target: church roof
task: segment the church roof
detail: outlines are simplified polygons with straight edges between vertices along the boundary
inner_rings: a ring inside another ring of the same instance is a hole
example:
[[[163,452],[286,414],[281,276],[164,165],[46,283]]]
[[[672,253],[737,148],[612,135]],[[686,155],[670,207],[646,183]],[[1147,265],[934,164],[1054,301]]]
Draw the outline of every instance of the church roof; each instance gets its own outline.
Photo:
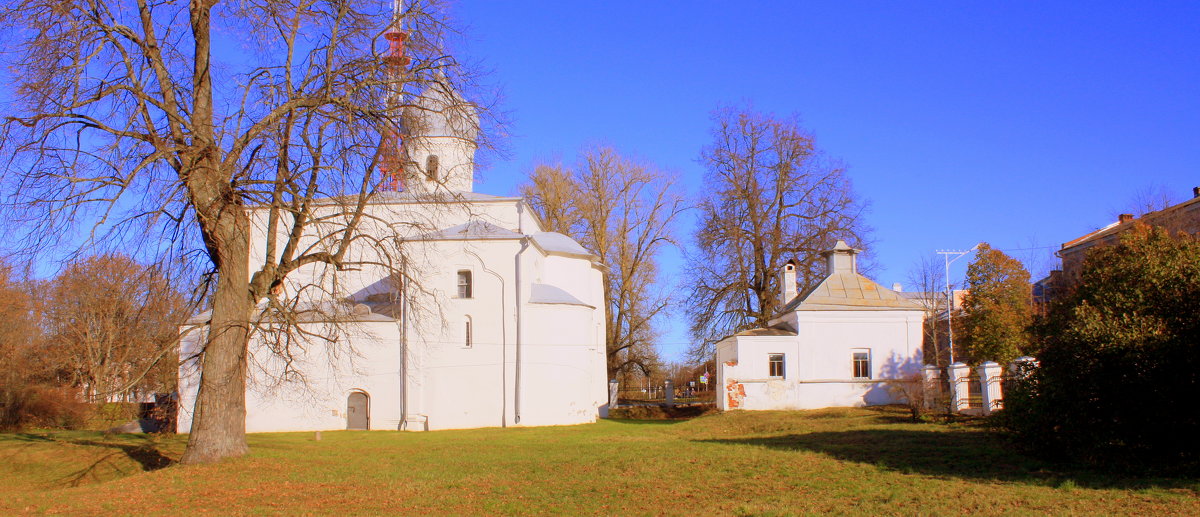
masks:
[[[373,307],[367,304],[339,303],[327,302],[300,302],[289,308],[296,323],[325,322],[390,322],[396,320],[387,314],[375,311]],[[212,315],[212,311],[208,310],[195,315],[185,321],[185,325],[204,325],[210,322]],[[260,318],[267,305],[261,302],[256,308]],[[275,319],[268,316],[267,321]]]
[[[483,221],[474,220],[420,236],[417,240],[467,240],[490,239],[518,239],[522,237],[520,233]]]
[[[580,300],[566,291],[556,286],[538,283],[532,283],[529,303],[575,305],[593,308],[595,307]]]
[[[851,271],[838,271],[826,277],[821,283],[794,299],[782,308],[781,312],[813,310],[922,310],[921,306],[896,292],[881,286],[866,277]]]
[[[732,335],[735,336],[743,337],[750,336],[796,336],[797,332],[786,329],[773,327],[767,328],[757,328],[745,330]]]
[[[539,232],[532,235],[533,239],[539,247],[548,253],[555,253],[584,256],[592,256],[592,254],[576,241],[570,237],[560,233],[552,232]]]
[[[368,204],[441,203],[481,202],[496,201],[508,202],[515,201],[520,201],[524,198],[516,197],[499,196],[467,191],[445,192],[397,191],[378,191],[369,199]],[[327,205],[346,204],[353,204],[358,202],[358,195],[349,195],[331,197],[314,200],[315,204]],[[269,208],[269,205],[263,205],[262,208]]]

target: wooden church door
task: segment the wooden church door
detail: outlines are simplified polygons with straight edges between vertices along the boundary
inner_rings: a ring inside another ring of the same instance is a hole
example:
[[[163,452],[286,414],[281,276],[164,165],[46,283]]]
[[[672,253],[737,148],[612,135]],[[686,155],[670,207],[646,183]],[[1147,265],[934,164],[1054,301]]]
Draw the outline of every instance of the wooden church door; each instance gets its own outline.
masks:
[[[367,394],[360,392],[353,392],[348,396],[347,411],[347,429],[354,430],[365,430],[369,429],[369,400]]]

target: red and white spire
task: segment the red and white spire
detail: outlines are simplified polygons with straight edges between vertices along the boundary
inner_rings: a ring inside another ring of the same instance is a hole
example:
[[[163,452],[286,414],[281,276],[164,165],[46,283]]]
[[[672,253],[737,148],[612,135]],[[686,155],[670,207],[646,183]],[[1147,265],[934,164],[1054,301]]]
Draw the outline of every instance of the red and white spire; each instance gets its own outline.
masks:
[[[386,55],[382,57],[382,62],[392,83],[388,98],[388,112],[394,117],[398,117],[403,85],[403,77],[410,60],[405,54],[404,44],[409,35],[403,30],[403,0],[392,0],[393,15],[391,25],[384,35],[390,45]],[[382,190],[397,191],[403,190],[404,154],[402,139],[393,125],[389,125],[384,129],[380,147],[381,162],[380,167],[383,178]]]

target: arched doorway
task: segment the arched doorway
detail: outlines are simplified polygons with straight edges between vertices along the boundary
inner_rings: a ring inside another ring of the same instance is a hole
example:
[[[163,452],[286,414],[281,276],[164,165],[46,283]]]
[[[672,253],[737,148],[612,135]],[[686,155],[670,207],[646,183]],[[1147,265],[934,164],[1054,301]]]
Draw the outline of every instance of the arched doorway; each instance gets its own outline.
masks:
[[[369,430],[369,397],[365,392],[355,391],[348,396],[347,405],[347,429],[352,430]]]

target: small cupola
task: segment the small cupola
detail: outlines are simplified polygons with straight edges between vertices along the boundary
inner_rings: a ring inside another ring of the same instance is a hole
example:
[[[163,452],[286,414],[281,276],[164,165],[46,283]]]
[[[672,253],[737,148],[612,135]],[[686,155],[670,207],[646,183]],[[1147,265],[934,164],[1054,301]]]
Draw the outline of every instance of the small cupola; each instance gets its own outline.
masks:
[[[839,273],[848,273],[853,274],[857,273],[856,268],[856,255],[862,251],[852,247],[842,240],[838,240],[832,249],[822,252],[822,254],[826,259],[827,271],[827,275],[831,275]]]

